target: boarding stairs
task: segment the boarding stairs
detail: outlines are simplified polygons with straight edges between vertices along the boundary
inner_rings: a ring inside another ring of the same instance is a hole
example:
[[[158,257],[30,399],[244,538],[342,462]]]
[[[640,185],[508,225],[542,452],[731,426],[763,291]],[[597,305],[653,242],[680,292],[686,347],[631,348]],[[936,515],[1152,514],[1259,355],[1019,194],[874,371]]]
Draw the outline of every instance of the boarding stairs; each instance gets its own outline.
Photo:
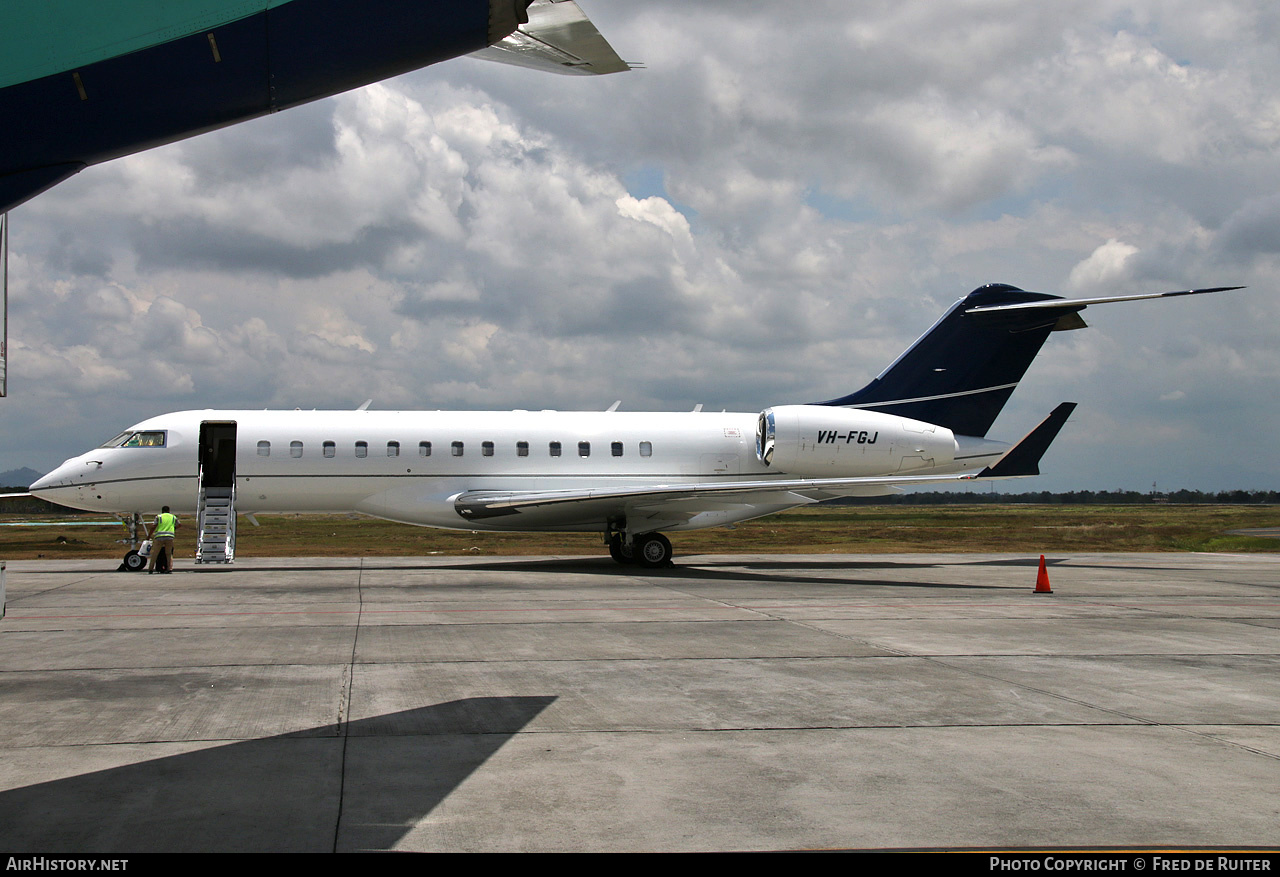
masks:
[[[196,564],[231,563],[234,559],[236,531],[236,515],[234,507],[234,487],[205,487],[200,490],[198,510],[198,525],[199,529],[195,560]]]

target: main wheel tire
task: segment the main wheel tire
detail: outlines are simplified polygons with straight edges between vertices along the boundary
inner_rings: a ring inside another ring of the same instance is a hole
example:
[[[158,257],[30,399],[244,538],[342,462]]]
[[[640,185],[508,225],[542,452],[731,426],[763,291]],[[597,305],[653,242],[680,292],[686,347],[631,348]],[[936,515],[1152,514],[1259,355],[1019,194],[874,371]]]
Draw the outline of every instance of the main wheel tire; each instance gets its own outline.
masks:
[[[655,568],[670,565],[673,553],[670,541],[660,533],[647,534],[635,540],[635,547],[634,552],[639,563],[646,568]]]
[[[126,569],[132,572],[137,572],[145,570],[149,559],[141,555],[135,550],[130,550],[124,557],[123,562]]]
[[[609,552],[612,558],[617,562],[621,564],[631,564],[635,562],[635,558],[634,545],[627,545],[624,537],[619,534],[614,534],[609,541]]]

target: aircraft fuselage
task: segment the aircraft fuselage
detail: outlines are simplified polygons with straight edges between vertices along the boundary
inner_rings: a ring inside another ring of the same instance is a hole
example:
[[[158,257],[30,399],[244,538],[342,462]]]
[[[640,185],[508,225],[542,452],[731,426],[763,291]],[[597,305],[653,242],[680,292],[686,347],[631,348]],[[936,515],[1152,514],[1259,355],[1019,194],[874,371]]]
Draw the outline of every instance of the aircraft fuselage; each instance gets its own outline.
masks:
[[[888,415],[828,408],[815,410],[812,423],[778,436],[789,444],[770,465],[761,458],[761,414],[516,411],[499,412],[251,411],[187,411],[152,418],[131,427],[118,447],[104,446],[67,461],[32,487],[32,493],[63,505],[97,511],[150,513],[167,504],[178,514],[194,513],[201,479],[201,424],[234,425],[234,477],[237,511],[244,513],[359,512],[386,519],[442,528],[508,530],[605,530],[608,520],[636,514],[625,498],[525,509],[519,514],[464,518],[456,499],[463,494],[550,492],[774,481],[804,477],[856,477],[963,471],[991,463],[1009,446],[985,441],[980,453],[956,461],[957,442],[950,431]],[[761,505],[734,498],[708,506],[663,527],[674,530],[720,525],[812,501],[804,496],[772,496]],[[796,406],[785,406],[781,420],[794,424]]]

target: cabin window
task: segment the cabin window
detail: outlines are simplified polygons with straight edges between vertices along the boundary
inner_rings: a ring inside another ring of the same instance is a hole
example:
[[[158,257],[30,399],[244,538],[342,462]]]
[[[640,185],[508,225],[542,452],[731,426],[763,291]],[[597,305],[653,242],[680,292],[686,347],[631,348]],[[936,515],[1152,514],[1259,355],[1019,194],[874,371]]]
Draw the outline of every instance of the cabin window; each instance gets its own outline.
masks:
[[[619,457],[623,456],[623,443],[618,441],[611,442],[611,455],[614,457]]]
[[[336,444],[332,441],[323,441],[322,452],[324,457],[329,458],[335,457],[336,451]]]
[[[464,443],[460,441],[455,441],[451,443],[451,450],[452,456],[459,457],[463,456],[464,450]]]
[[[520,457],[527,457],[529,454],[529,443],[526,441],[517,441],[517,455]]]
[[[578,444],[578,453],[580,457],[590,457],[590,442],[584,441],[580,441]]]
[[[270,442],[265,440],[257,442],[257,453],[259,456],[268,457],[270,454]]]
[[[419,456],[424,457],[431,456],[432,444],[430,441],[423,441],[419,443]]]
[[[648,457],[652,456],[652,447],[651,442],[646,441],[642,441],[639,445],[640,456],[644,457]]]
[[[387,457],[398,457],[400,453],[400,443],[396,441],[389,441],[387,444]]]
[[[303,451],[304,447],[302,441],[292,441],[290,444],[290,456],[294,458],[301,458],[303,455]]]
[[[482,443],[482,456],[491,457],[494,455],[494,443],[491,441],[486,441]]]
[[[551,457],[560,457],[562,448],[561,443],[557,441],[553,441],[549,443],[549,451]]]
[[[358,458],[363,458],[367,457],[368,451],[368,446],[367,442],[361,441],[357,441],[354,446],[355,450],[355,456]]]

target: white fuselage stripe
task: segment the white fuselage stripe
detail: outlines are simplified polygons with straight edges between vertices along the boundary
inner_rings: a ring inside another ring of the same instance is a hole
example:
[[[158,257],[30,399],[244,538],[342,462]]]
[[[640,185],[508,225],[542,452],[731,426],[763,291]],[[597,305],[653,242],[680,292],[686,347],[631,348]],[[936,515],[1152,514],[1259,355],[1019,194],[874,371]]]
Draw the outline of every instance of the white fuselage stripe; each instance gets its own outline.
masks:
[[[1017,382],[971,390],[952,393],[906,399],[886,400],[886,401],[845,405],[840,407],[861,409],[924,402],[953,398],[1016,388]]]

